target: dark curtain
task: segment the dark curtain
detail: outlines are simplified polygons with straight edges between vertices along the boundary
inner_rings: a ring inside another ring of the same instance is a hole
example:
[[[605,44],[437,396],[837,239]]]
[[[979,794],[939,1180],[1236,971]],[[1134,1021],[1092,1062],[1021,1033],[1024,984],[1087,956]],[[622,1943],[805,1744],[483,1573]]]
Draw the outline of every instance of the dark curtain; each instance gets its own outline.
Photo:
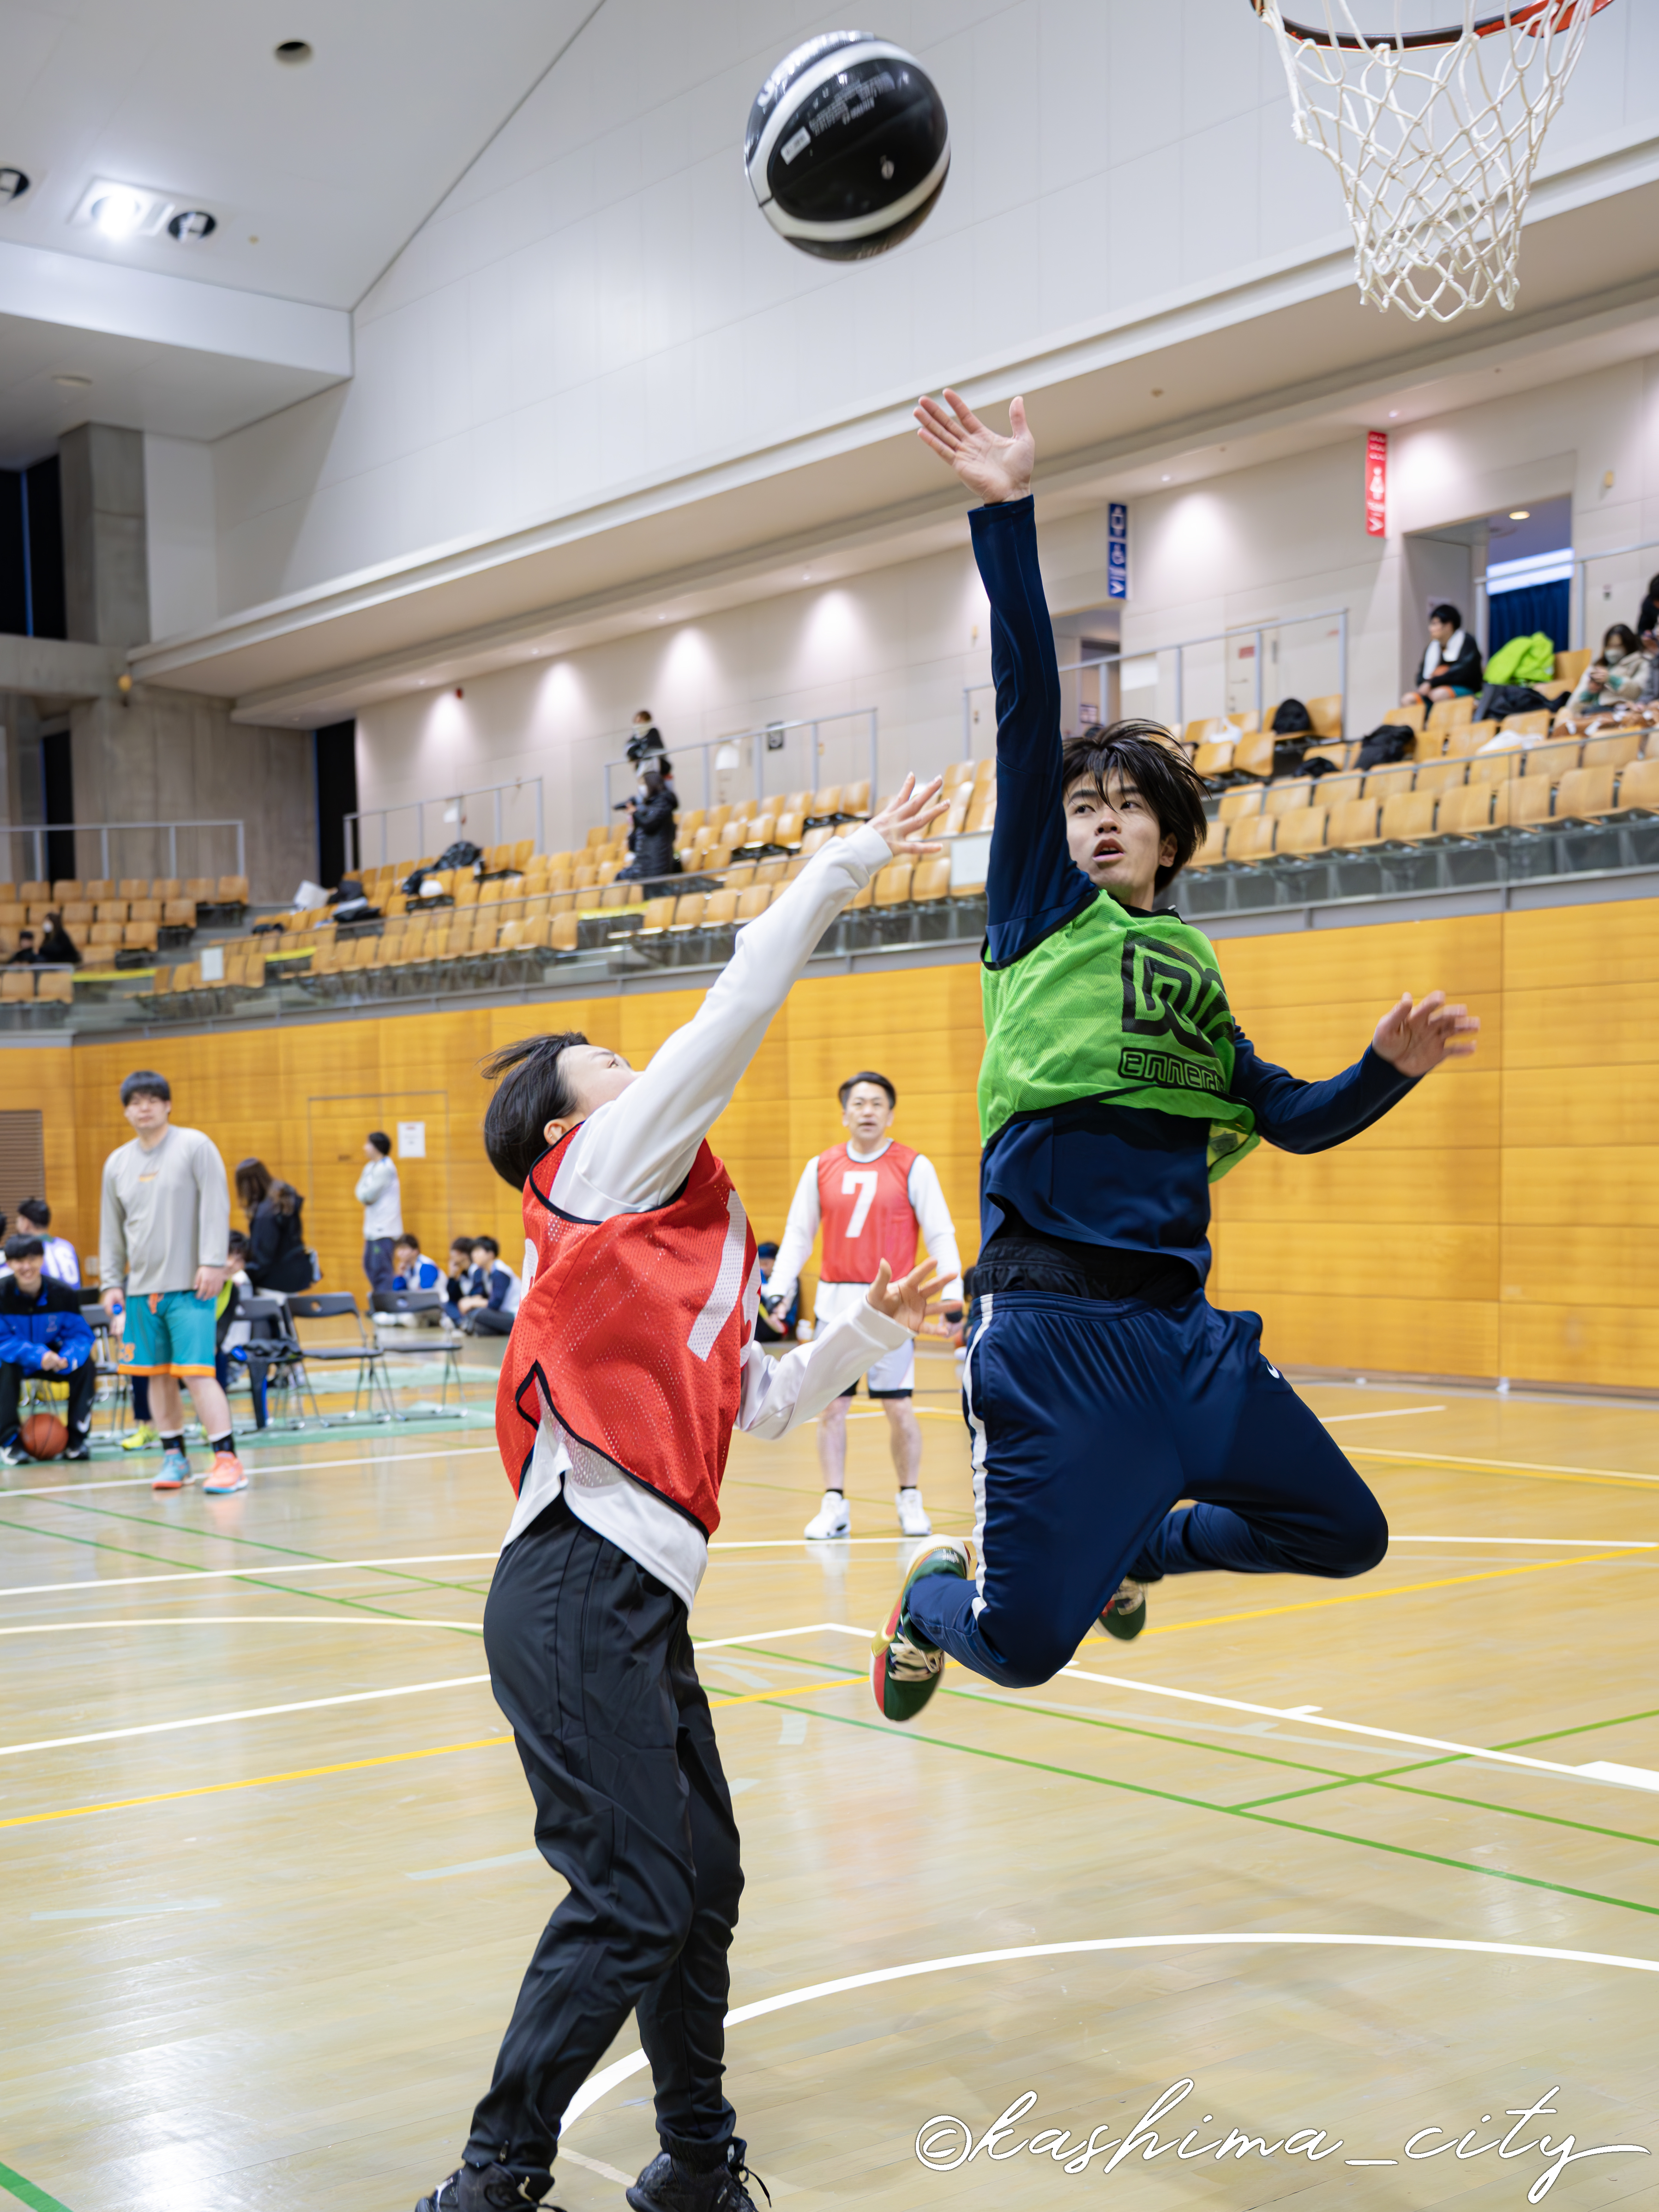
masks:
[[[0,633],[61,639],[66,636],[66,594],[58,460],[54,455],[23,471],[0,471]]]
[[[21,475],[15,471],[0,471],[0,635],[25,635],[27,632],[27,605],[25,581],[22,520]]]
[[[66,729],[43,734],[40,741],[45,819],[51,823],[72,824],[76,819],[70,732]],[[52,881],[76,877],[76,837],[73,829],[65,827],[49,833],[45,841],[46,878]]]
[[[1541,632],[1552,638],[1558,653],[1566,650],[1571,631],[1571,584],[1564,579],[1549,583],[1517,588],[1492,594],[1489,599],[1487,653],[1489,657],[1512,637]]]
[[[314,732],[315,781],[318,816],[319,881],[329,889],[339,885],[346,866],[344,817],[358,811],[355,750],[356,720],[349,720]]]

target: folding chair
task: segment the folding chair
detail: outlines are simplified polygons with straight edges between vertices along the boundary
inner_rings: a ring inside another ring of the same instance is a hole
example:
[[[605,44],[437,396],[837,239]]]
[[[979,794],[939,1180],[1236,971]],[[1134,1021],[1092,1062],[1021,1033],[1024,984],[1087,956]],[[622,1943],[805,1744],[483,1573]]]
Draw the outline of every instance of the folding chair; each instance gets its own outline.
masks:
[[[416,1329],[382,1337],[377,1325],[376,1340],[385,1358],[424,1360],[436,1357],[441,1363],[441,1385],[437,1404],[410,1407],[410,1414],[426,1418],[453,1413],[459,1418],[465,1411],[465,1395],[459,1361],[460,1335],[446,1324],[444,1294],[435,1290],[377,1291],[371,1294],[372,1316],[392,1315],[416,1316]],[[419,1326],[427,1316],[435,1316],[444,1326],[435,1338]],[[455,1387],[455,1404],[450,1404],[449,1386],[453,1376]]]
[[[320,1423],[323,1418],[304,1368],[305,1353],[289,1316],[288,1301],[283,1296],[268,1293],[243,1296],[240,1304],[240,1317],[251,1324],[250,1340],[236,1349],[247,1370],[257,1425],[263,1429],[270,1425],[268,1401],[270,1390],[294,1394],[297,1409],[285,1416],[289,1425],[305,1425],[305,1395],[310,1394],[312,1416]]]
[[[362,1314],[353,1293],[292,1293],[286,1301],[299,1349],[299,1363],[315,1408],[315,1386],[309,1371],[313,1365],[355,1364],[354,1402],[350,1413],[319,1417],[325,1421],[377,1418],[375,1401],[377,1388],[386,1419],[401,1419],[392,1391],[384,1352],[376,1340],[365,1330]],[[356,1337],[312,1343],[300,1336],[298,1323],[345,1320],[349,1318]]]

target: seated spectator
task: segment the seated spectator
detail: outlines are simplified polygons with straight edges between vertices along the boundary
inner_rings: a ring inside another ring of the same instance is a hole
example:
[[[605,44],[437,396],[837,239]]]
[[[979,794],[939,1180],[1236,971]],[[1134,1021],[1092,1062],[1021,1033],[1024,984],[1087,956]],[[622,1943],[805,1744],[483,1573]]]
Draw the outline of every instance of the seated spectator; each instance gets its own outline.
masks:
[[[78,1255],[73,1244],[64,1237],[48,1235],[52,1217],[50,1206],[42,1199],[30,1198],[21,1200],[18,1210],[20,1234],[35,1233],[41,1237],[45,1249],[44,1269],[46,1276],[79,1288],[82,1279]]]
[[[22,1382],[30,1376],[61,1377],[68,1382],[68,1460],[84,1461],[90,1456],[89,1435],[96,1379],[92,1333],[74,1289],[44,1274],[45,1243],[37,1235],[19,1235],[9,1239],[4,1251],[11,1273],[0,1285],[0,1464],[16,1468],[31,1462],[20,1441],[19,1414]]]
[[[237,1195],[247,1216],[248,1273],[252,1286],[262,1294],[276,1292],[289,1295],[310,1290],[313,1280],[312,1264],[305,1242],[302,1221],[303,1198],[291,1185],[276,1177],[260,1159],[252,1156],[239,1162],[234,1175]]]
[[[46,918],[47,927],[36,957],[38,964],[78,967],[81,963],[81,953],[64,929],[60,914],[49,912]]]
[[[266,1394],[267,1361],[250,1356],[248,1348],[253,1338],[253,1324],[243,1310],[243,1299],[256,1294],[249,1276],[250,1240],[241,1232],[232,1229],[226,1242],[230,1271],[221,1290],[216,1309],[216,1375],[221,1388],[228,1392],[234,1375],[244,1367],[249,1375],[256,1427],[263,1430],[268,1424]]]
[[[1637,629],[1644,642],[1651,638],[1659,638],[1659,574],[1651,578],[1639,611]]]
[[[34,932],[31,929],[25,928],[20,931],[17,949],[10,957],[7,964],[35,964],[39,957],[36,949]]]
[[[422,1254],[417,1236],[407,1231],[395,1241],[393,1256],[394,1271],[391,1287],[395,1291],[428,1291],[440,1288],[445,1282],[445,1272],[440,1265]]]
[[[641,778],[639,795],[629,802],[631,825],[627,842],[633,859],[619,874],[618,880],[641,881],[679,872],[674,846],[677,804],[674,794],[655,767],[647,767]]]
[[[763,1285],[762,1304],[757,1312],[755,1334],[757,1340],[763,1344],[793,1340],[800,1311],[799,1284],[793,1294],[788,1306],[775,1317],[767,1313],[763,1302],[765,1284],[769,1280],[779,1248],[775,1242],[769,1241],[757,1245],[757,1258]]]
[[[452,1323],[459,1326],[465,1316],[487,1303],[482,1278],[474,1266],[472,1257],[473,1239],[469,1236],[459,1236],[452,1239],[446,1284],[446,1311]]]
[[[1455,698],[1474,696],[1482,686],[1482,663],[1478,644],[1462,628],[1460,610],[1449,604],[1442,604],[1434,610],[1429,620],[1430,642],[1423,658],[1418,684],[1404,695],[1403,704],[1421,701],[1425,706]]]
[[[1608,710],[1618,705],[1638,704],[1646,693],[1652,667],[1636,635],[1626,624],[1614,623],[1605,633],[1602,653],[1588,666],[1563,710],[1576,723],[1588,715]]]
[[[461,1301],[465,1315],[459,1326],[469,1334],[509,1335],[522,1291],[519,1276],[500,1262],[500,1247],[493,1237],[484,1237],[475,1239],[471,1256],[483,1293]]]

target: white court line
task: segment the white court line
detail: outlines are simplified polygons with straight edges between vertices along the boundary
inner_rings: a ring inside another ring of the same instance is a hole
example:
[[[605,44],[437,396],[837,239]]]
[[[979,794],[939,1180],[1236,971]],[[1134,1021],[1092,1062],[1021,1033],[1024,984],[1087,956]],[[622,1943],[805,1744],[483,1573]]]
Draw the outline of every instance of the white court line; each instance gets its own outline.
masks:
[[[1437,1413],[1448,1410],[1443,1404],[1413,1407],[1388,1409],[1332,1415],[1316,1414],[1328,1426],[1340,1422],[1404,1417],[1407,1415]]]
[[[489,1676],[485,1674],[252,1709],[247,1709],[39,1741],[0,1746],[0,1758],[259,1718],[408,1696],[487,1683]]]
[[[205,1626],[261,1626],[296,1625],[375,1628],[437,1628],[482,1637],[483,1626],[453,1620],[347,1613],[324,1616],[276,1616],[251,1613],[246,1615],[219,1616],[152,1616],[81,1619],[60,1622],[21,1624],[0,1627],[0,1637],[18,1637],[39,1634],[74,1633],[101,1629],[192,1627]]]
[[[361,1456],[323,1462],[301,1462],[267,1463],[251,1458],[244,1462],[250,1475],[331,1470],[345,1468],[372,1469],[440,1456],[449,1457],[498,1454],[499,1446],[493,1443],[486,1446],[465,1447],[446,1452],[400,1454],[380,1459]],[[0,1488],[0,1498],[37,1497],[129,1486],[154,1486],[154,1475],[142,1474],[131,1477],[21,1489]]]
[[[1659,1974],[1659,1960],[1561,1948],[1470,1940],[1401,1936],[1273,1931],[1231,1931],[1203,1934],[1137,1936],[1036,1945],[955,1955],[867,1972],[793,1990],[727,2012],[724,2025],[728,2028],[823,1998],[902,1980],[972,1967],[1047,1957],[1073,1956],[1092,1953],[1200,1947],[1342,1947],[1429,1951],[1595,1966]],[[612,2089],[647,2066],[643,2051],[630,2054],[590,2076],[567,2108],[560,2125],[565,2130]]]
[[[1623,1550],[1659,1549],[1659,1540],[1614,1537],[1574,1539],[1548,1539],[1517,1536],[1403,1534],[1390,1531],[1389,1543],[1464,1543],[1487,1546],[1518,1546],[1572,1548],[1586,1546],[1614,1546]]]
[[[305,1562],[300,1564],[213,1570],[199,1569],[165,1574],[120,1577],[0,1589],[0,1598],[76,1591],[99,1594],[113,1589],[163,1583],[193,1583],[227,1578],[254,1578],[365,1569],[386,1569],[497,1559],[500,1548],[487,1552],[392,1559]]]
[[[1659,1475],[1597,1468],[1490,1459],[1460,1454],[1430,1454],[1406,1447],[1394,1450],[1355,1447],[1359,1455],[1383,1457],[1404,1463],[1419,1463],[1462,1468],[1585,1477],[1652,1486],[1659,1485]]]
[[[1599,1782],[1659,1791],[1659,1773],[1632,1767],[1613,1768],[1608,1762],[1570,1765],[1472,1745],[1337,1720],[1322,1714],[1314,1715],[1304,1707],[1285,1709],[1097,1674],[1071,1664],[1061,1669],[1061,1676],[1134,1692],[1334,1730],[1564,1777],[1576,1782]],[[845,1624],[823,1623],[811,1627],[714,1640],[726,1645],[750,1643],[778,1636],[825,1632],[853,1637],[867,1643],[872,1632]]]
[[[532,1848],[515,1852],[428,1869],[404,1872],[406,1880],[422,1881],[532,1862],[541,1862],[542,1856],[538,1850]]]

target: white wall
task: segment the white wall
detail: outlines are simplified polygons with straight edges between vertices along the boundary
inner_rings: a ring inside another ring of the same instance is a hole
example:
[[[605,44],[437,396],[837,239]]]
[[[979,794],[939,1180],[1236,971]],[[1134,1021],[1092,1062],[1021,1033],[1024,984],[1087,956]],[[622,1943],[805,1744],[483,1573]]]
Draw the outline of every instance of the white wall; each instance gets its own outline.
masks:
[[[151,636],[160,640],[208,624],[219,614],[213,448],[194,441],[147,434],[144,440],[145,486]]]

